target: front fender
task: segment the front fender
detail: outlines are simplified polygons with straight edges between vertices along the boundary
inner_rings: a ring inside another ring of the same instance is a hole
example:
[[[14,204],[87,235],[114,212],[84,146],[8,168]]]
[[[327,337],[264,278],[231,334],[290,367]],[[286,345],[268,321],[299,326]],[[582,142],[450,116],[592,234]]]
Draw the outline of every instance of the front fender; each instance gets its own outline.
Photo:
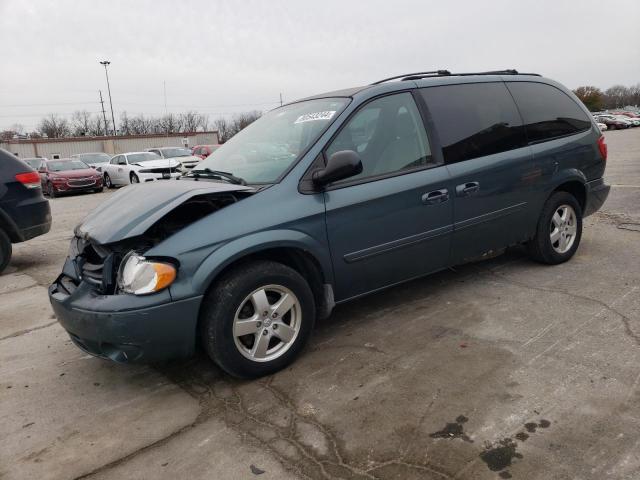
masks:
[[[323,276],[326,282],[333,283],[333,272],[327,246],[322,244],[307,234],[295,230],[280,229],[259,232],[233,240],[212,252],[202,263],[192,277],[192,287],[195,295],[203,295],[220,272],[230,264],[248,255],[273,248],[295,248],[311,254],[318,262],[322,270]]]

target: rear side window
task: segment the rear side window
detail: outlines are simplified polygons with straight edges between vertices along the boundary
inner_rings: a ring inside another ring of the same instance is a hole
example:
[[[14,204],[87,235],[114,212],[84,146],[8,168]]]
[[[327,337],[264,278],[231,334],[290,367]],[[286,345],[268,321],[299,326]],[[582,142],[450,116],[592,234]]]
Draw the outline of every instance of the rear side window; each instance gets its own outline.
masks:
[[[524,121],[529,142],[539,142],[573,134],[591,129],[591,122],[586,114],[573,99],[560,90],[550,85],[532,82],[508,82],[508,87],[517,103]]]
[[[441,86],[425,88],[420,90],[434,121],[442,145],[445,162],[452,163],[502,152],[522,147],[526,142],[523,124],[513,99],[503,83],[478,83]]]

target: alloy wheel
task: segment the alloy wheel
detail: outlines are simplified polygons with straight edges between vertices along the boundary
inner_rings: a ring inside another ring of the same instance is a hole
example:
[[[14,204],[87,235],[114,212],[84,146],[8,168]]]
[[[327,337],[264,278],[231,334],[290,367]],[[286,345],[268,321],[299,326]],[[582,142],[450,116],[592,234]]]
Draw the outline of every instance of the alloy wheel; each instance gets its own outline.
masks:
[[[552,247],[557,253],[563,254],[570,250],[575,242],[577,230],[577,223],[576,214],[573,208],[569,205],[564,204],[558,207],[551,219],[550,232],[550,239]]]
[[[243,356],[255,362],[268,362],[280,357],[293,345],[300,331],[302,310],[300,302],[292,291],[281,285],[267,285],[257,289],[244,298],[236,312],[233,325],[233,335],[236,347]]]

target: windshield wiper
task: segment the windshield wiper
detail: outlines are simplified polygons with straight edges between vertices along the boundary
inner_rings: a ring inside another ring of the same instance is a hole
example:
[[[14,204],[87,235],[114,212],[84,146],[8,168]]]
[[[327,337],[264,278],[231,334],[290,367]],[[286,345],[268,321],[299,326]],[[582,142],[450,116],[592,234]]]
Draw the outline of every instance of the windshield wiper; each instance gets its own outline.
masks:
[[[187,173],[186,176],[191,177],[197,178],[201,177],[212,178],[217,178],[228,181],[229,183],[241,185],[247,185],[247,182],[243,179],[232,174],[228,172],[214,170],[207,168],[204,169],[192,170]]]

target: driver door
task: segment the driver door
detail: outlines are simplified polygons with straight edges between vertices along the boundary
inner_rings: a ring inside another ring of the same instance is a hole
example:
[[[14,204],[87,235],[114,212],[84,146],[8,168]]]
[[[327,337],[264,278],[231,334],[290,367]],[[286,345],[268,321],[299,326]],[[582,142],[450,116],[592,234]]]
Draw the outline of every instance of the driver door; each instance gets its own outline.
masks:
[[[430,144],[421,116],[411,93],[403,92],[374,99],[359,109],[345,124],[325,151],[325,159],[340,150],[352,150],[358,152],[363,164],[363,173],[329,185],[325,189],[326,226],[336,281],[336,301],[344,300],[444,268],[448,265],[453,217],[452,204],[448,190],[449,175],[445,166],[432,155]]]

